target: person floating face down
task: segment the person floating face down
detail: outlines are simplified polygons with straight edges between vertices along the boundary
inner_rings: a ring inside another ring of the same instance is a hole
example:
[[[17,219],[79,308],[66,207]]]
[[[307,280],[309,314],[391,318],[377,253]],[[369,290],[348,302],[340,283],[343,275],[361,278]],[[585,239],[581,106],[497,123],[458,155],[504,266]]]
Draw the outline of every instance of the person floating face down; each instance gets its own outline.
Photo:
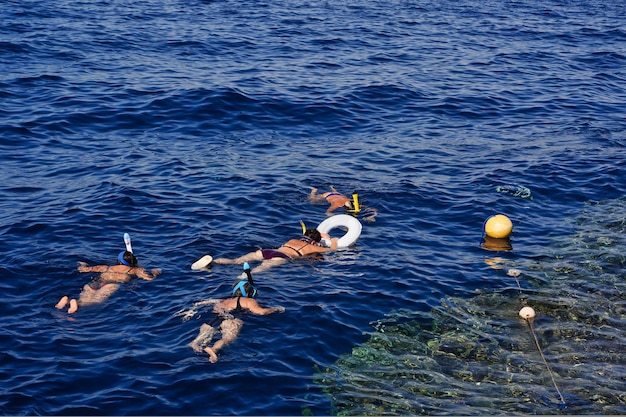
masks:
[[[353,210],[354,208],[351,199],[344,195],[339,192],[331,184],[331,191],[317,194],[318,188],[311,188],[311,191],[309,195],[309,200],[314,203],[321,202],[326,202],[330,205],[326,211],[326,215],[331,216],[336,209],[343,207],[349,210]]]
[[[212,259],[212,263],[219,264],[242,264],[246,262],[257,261],[261,261],[261,264],[252,269],[252,273],[256,273],[265,271],[274,266],[283,264],[293,259],[336,250],[337,246],[338,238],[332,238],[327,234],[322,234],[316,229],[307,229],[302,237],[297,239],[291,239],[276,249],[261,249],[233,259],[225,258]],[[322,246],[320,242],[323,237],[331,241],[330,248]]]
[[[377,209],[370,207],[359,206],[357,210],[355,207],[355,202],[358,206],[358,202],[354,201],[345,195],[337,191],[334,186],[331,185],[331,191],[318,194],[318,189],[312,187],[309,196],[309,201],[313,203],[326,202],[330,205],[326,211],[326,216],[331,216],[335,210],[342,207],[349,213],[355,216],[359,215],[362,220],[368,223],[373,223],[378,213]]]
[[[95,272],[100,273],[99,277],[84,286],[79,296],[78,300],[74,299],[70,299],[67,295],[63,296],[55,306],[58,309],[64,309],[69,303],[68,313],[72,314],[76,312],[80,306],[84,306],[102,303],[106,300],[116,291],[120,288],[120,284],[129,282],[134,276],[146,280],[152,280],[161,273],[161,269],[152,269],[150,273],[138,266],[138,261],[132,252],[124,251],[118,255],[118,264],[113,266],[103,265],[89,266],[83,262],[79,262],[78,271],[82,273],[91,272]]]
[[[245,264],[247,279],[236,282],[233,286],[232,297],[225,299],[208,299],[195,303],[194,307],[214,304],[213,311],[216,315],[211,322],[202,324],[198,335],[189,345],[195,352],[199,353],[203,351],[209,355],[209,361],[214,364],[218,359],[217,354],[223,347],[237,339],[243,325],[241,314],[248,312],[257,315],[266,315],[286,310],[280,306],[268,308],[261,307],[254,299],[257,293],[253,284],[249,266]],[[210,346],[209,345],[216,334],[221,334],[221,338]]]

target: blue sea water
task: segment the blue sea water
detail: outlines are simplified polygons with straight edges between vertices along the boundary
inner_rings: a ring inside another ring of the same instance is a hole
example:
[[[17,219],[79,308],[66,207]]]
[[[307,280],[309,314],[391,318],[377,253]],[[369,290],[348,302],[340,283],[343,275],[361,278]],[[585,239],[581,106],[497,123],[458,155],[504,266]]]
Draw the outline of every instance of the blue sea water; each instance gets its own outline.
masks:
[[[338,1],[122,0],[0,1],[0,172],[0,262],[2,303],[0,413],[7,415],[322,415],[338,412],[313,375],[366,340],[371,323],[399,308],[428,313],[447,297],[470,297],[475,291],[512,285],[483,262],[488,253],[480,245],[483,221],[492,213],[505,213],[514,221],[513,250],[500,256],[531,259],[545,255],[554,239],[572,232],[569,220],[589,202],[624,198],[626,190],[626,8],[616,0],[507,1],[445,0]],[[313,260],[299,260],[256,276],[261,305],[283,305],[286,312],[263,317],[248,315],[239,339],[224,349],[215,365],[188,347],[209,311],[185,323],[176,313],[202,299],[227,297],[240,266],[216,266],[209,271],[193,272],[189,265],[205,254],[233,257],[261,247],[275,247],[301,232],[300,219],[310,227],[324,220],[326,207],[306,200],[311,186],[327,191],[332,184],[347,195],[356,189],[364,205],[378,209],[375,223],[365,223],[357,246]],[[155,281],[133,281],[105,302],[70,315],[53,307],[62,295],[76,296],[93,275],[77,273],[77,262],[114,264],[126,231],[133,237],[133,248],[143,267],[164,269]],[[580,409],[567,410],[574,414],[620,413],[625,411],[624,397],[610,408],[594,408],[591,390]],[[532,199],[497,191],[504,184],[529,188]],[[611,383],[616,390],[626,391],[624,362]],[[622,332],[612,335],[618,346],[626,344],[626,319],[621,316]],[[442,398],[442,413],[455,414],[455,403]],[[529,413],[528,402],[520,397],[521,408],[506,413]],[[624,272],[615,288],[624,303]],[[481,408],[480,413],[499,414],[503,410]]]

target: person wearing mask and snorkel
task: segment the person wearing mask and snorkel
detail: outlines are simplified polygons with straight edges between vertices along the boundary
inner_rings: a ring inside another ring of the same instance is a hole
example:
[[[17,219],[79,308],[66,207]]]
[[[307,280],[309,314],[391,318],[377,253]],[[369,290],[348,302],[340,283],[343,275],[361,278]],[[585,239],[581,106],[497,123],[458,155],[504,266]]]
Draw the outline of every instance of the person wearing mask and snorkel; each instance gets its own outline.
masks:
[[[206,352],[209,356],[209,361],[214,364],[218,359],[217,354],[223,347],[237,339],[243,325],[242,314],[249,312],[256,315],[267,315],[277,312],[284,312],[285,308],[280,306],[268,308],[261,307],[253,298],[257,296],[257,291],[253,284],[251,272],[249,265],[244,263],[244,273],[248,278],[234,282],[231,299],[209,299],[197,302],[192,306],[197,307],[209,305],[214,305],[212,311],[217,315],[208,323],[202,323],[198,336],[188,345],[197,353]],[[178,314],[184,316],[184,321],[196,314],[195,308]],[[209,346],[214,336],[221,333],[221,338]]]
[[[313,203],[321,202],[325,202],[329,203],[329,207],[326,211],[326,215],[330,216],[337,208],[343,207],[349,210],[353,210],[353,204],[350,198],[344,195],[339,192],[331,184],[331,191],[317,194],[318,189],[312,187],[309,196],[309,200]]]
[[[101,273],[98,277],[83,287],[78,299],[70,299],[67,295],[63,296],[55,306],[58,309],[64,309],[69,303],[68,313],[75,313],[79,307],[102,303],[120,288],[120,284],[129,282],[134,276],[146,280],[152,280],[162,272],[161,269],[152,269],[150,273],[138,266],[138,260],[133,254],[129,236],[125,233],[125,238],[127,250],[119,253],[117,265],[103,265],[89,266],[83,262],[79,262],[78,271],[82,273],[92,272]]]
[[[337,249],[338,238],[331,238],[327,233],[321,233],[316,229],[306,229],[302,237],[297,239],[291,239],[276,249],[261,249],[249,253],[234,259],[224,258],[218,258],[214,259],[211,255],[206,255],[192,264],[192,269],[197,270],[208,267],[213,264],[242,264],[246,262],[259,261],[262,263],[253,269],[251,273],[256,273],[263,272],[275,266],[281,265],[293,259],[329,252]],[[322,237],[330,241],[330,247],[322,246],[321,241]]]
[[[353,192],[352,199],[336,190],[334,186],[331,185],[331,191],[317,194],[319,189],[312,187],[308,197],[310,202],[315,203],[326,202],[330,205],[326,211],[326,216],[331,216],[336,209],[343,207],[345,212],[359,218],[368,223],[372,223],[376,221],[375,218],[378,214],[378,210],[372,207],[366,207],[360,204],[359,203],[358,195],[356,191]]]

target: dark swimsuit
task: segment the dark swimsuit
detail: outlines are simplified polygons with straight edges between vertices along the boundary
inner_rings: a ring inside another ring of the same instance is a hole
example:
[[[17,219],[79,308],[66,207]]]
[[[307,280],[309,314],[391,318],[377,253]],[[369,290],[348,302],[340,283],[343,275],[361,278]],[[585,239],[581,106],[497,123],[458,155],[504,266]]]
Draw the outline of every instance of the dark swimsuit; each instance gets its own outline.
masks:
[[[276,249],[263,249],[261,250],[263,257],[263,259],[267,260],[275,258],[279,258],[292,259],[288,255]]]
[[[304,236],[299,239],[300,240],[306,243],[298,248],[296,248],[288,245],[284,245],[282,246],[293,250],[298,253],[298,254],[301,257],[305,255],[301,252],[301,248],[302,249],[308,245],[308,244],[317,245],[315,241],[314,240],[306,236]]]
[[[292,257],[276,249],[263,249],[261,250],[263,257],[263,259],[267,260],[277,258],[292,259]],[[304,256],[301,250],[308,244],[318,245],[314,240],[306,236],[304,236],[298,239],[306,243],[298,248],[293,247],[288,245],[281,245],[284,247],[294,250],[300,257]]]
[[[105,286],[109,284],[113,284],[115,283],[119,284],[119,282],[103,280],[104,279],[96,279],[92,281],[87,285],[92,289],[92,290],[97,291],[101,289]],[[129,274],[130,272],[133,268],[134,267],[130,266],[128,272],[125,274]],[[118,273],[120,272],[116,272],[114,273]]]
[[[244,309],[240,304],[240,301],[241,297],[237,297],[237,304],[235,309],[230,311],[229,313],[232,315],[239,313],[246,312],[247,310],[248,309]]]
[[[248,310],[244,308],[240,305],[240,301],[241,297],[237,297],[237,303],[236,308],[228,312],[221,314],[216,315],[208,324],[212,327],[216,328],[220,327],[222,322],[226,320],[231,320],[237,318],[236,316],[248,311]]]
[[[340,193],[334,192],[332,192],[328,194],[323,198],[328,199],[329,197],[338,196],[344,196]]]
[[[114,282],[102,280],[98,279],[93,281],[88,284],[89,288],[90,288],[95,291],[102,289],[105,286],[109,284],[111,284]]]

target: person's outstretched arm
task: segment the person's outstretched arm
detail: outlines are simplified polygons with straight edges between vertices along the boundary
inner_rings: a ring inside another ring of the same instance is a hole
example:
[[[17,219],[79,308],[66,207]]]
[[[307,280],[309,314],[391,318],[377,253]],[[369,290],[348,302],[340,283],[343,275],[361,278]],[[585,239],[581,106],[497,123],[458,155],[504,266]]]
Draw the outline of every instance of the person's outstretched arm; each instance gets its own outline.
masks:
[[[135,268],[132,273],[134,273],[136,276],[145,280],[152,280],[162,273],[162,270],[158,268],[152,269],[150,274],[142,268]]]
[[[332,238],[326,233],[322,233],[321,236],[325,239],[330,240],[331,244],[332,245],[328,248],[323,248],[325,249],[324,252],[329,251],[337,250],[338,248],[338,242],[339,238]]]
[[[224,300],[222,299],[216,299],[210,298],[212,299],[207,299],[196,302],[192,305],[195,307],[210,305],[216,304]]]
[[[246,308],[254,314],[261,315],[266,315],[271,314],[277,312],[284,312],[285,308],[280,306],[268,308],[261,307],[254,299],[246,298],[242,298],[240,301],[242,307]]]
[[[103,265],[89,266],[84,262],[78,262],[78,268],[77,266],[78,271],[82,273],[89,272],[96,272],[100,273],[105,271],[109,268],[108,267],[107,265]]]

